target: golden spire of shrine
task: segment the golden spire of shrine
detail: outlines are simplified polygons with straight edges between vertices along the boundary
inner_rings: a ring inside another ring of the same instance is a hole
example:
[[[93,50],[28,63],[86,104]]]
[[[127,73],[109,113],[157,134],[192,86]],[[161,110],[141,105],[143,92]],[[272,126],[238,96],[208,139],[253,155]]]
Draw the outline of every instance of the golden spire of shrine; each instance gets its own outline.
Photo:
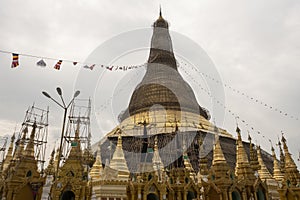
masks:
[[[280,168],[283,173],[285,169],[285,156],[282,149],[282,145],[279,139],[278,140],[278,144],[280,152]]]
[[[55,148],[54,148],[51,153],[51,155],[48,166],[47,167],[45,170],[45,174],[50,175],[54,175],[55,173],[55,169],[56,165],[53,164],[55,164],[54,160],[55,152]]]
[[[212,165],[213,181],[221,179],[227,176],[228,171],[230,170],[229,165],[228,165],[222,149],[219,136],[219,129],[215,126],[214,130],[215,134],[215,143],[213,147],[213,154]]]
[[[22,155],[24,150],[24,146],[26,138],[28,131],[28,127],[26,126],[23,130],[23,134],[21,139],[18,140],[18,143],[15,148],[16,148],[14,152],[13,160],[17,160],[21,158]]]
[[[278,181],[282,182],[284,179],[284,175],[281,171],[279,162],[276,157],[275,151],[272,145],[271,152],[272,150],[272,155],[274,160],[273,161],[273,178],[277,181]]]
[[[190,172],[190,176],[192,179],[195,178],[196,174],[193,168],[187,153],[186,141],[184,138],[183,143],[183,160],[185,169]]]
[[[289,152],[288,147],[286,143],[286,140],[284,136],[282,136],[283,150],[284,150],[285,158],[285,178],[286,180],[288,185],[298,186],[300,179],[300,175],[296,165],[290,153]]]
[[[28,159],[29,157],[34,159],[34,140],[35,136],[36,128],[37,127],[36,122],[34,122],[32,128],[33,126],[30,136],[30,138],[25,150],[25,155]]]
[[[157,136],[155,136],[154,141],[154,147],[153,156],[152,160],[153,166],[154,171],[162,171],[164,170],[164,166],[160,156],[159,153],[158,145],[158,141]]]
[[[159,154],[158,141],[157,135],[156,137],[155,135],[154,142],[154,148],[152,161],[153,165],[153,169],[156,175],[158,176],[160,182],[161,181],[162,181],[164,173],[164,165]]]
[[[212,164],[213,166],[219,164],[227,164],[227,163],[222,150],[219,137],[218,132],[216,132],[215,135],[215,142],[213,152],[213,157]]]
[[[187,170],[191,171],[193,170],[192,166],[188,157],[186,143],[185,141],[187,140],[183,139],[183,157],[184,165]]]
[[[127,180],[129,177],[129,172],[125,158],[122,146],[122,142],[121,131],[122,130],[118,129],[119,133],[118,137],[117,146],[114,153],[109,165],[109,167],[117,171],[118,172],[118,176],[117,177],[122,180]]]
[[[101,145],[99,141],[98,148],[96,158],[96,160],[91,169],[90,174],[91,178],[94,179],[99,179],[103,170],[102,162],[101,157]]]
[[[238,126],[236,130],[238,137],[237,141],[236,158],[236,165],[235,170],[236,176],[240,179],[255,180],[254,172],[250,166],[248,159],[248,157],[245,150],[241,136],[241,131]]]
[[[249,145],[250,149],[250,166],[252,167],[253,171],[257,171],[261,168],[259,164],[258,158],[257,151],[254,144],[252,143],[252,139],[249,133],[248,138],[248,139],[250,143]]]
[[[11,138],[10,145],[6,155],[5,159],[3,163],[3,171],[6,171],[9,166],[11,161],[13,157],[14,142],[15,140],[15,133],[14,133]]]
[[[238,135],[237,144],[237,165],[241,164],[246,165],[244,164],[249,165],[249,163],[247,155],[243,145],[243,142],[241,136],[241,131],[238,126],[236,130],[236,131]]]
[[[262,158],[261,151],[260,145],[259,147],[258,145],[257,152],[258,160],[260,167],[260,169],[258,171],[259,175],[262,180],[267,179],[272,179],[272,177],[264,162]]]

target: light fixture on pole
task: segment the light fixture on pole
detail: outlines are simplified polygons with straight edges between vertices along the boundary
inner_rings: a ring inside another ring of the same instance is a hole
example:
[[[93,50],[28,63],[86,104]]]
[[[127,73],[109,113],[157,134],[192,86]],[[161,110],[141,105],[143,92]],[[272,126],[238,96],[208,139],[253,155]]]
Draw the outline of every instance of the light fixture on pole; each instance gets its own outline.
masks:
[[[61,138],[60,142],[58,159],[56,170],[55,177],[56,179],[58,175],[58,171],[61,158],[62,150],[62,145],[64,134],[65,126],[67,111],[69,107],[77,96],[80,94],[80,91],[77,90],[74,94],[73,97],[67,106],[66,105],[62,95],[62,91],[61,88],[57,87],[56,90],[61,99],[62,103],[62,104],[60,103],[49,95],[47,92],[43,91],[42,94],[53,101],[62,108],[64,109],[63,123],[62,128],[61,134]]]

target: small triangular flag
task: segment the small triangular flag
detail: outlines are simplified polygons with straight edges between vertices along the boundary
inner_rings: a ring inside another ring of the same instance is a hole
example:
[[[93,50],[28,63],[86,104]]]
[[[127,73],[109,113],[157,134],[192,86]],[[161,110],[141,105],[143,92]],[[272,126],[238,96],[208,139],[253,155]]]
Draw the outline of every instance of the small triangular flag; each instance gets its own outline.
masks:
[[[42,59],[36,63],[38,67],[39,66],[42,67],[46,67],[46,64],[44,60]]]
[[[91,68],[87,65],[84,65],[83,68],[89,69]]]

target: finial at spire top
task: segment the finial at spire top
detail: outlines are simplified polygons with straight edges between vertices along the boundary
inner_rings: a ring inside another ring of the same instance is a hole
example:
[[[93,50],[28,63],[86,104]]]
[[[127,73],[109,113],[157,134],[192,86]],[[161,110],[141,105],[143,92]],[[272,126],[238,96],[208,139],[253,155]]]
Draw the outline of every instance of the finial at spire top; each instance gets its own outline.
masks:
[[[236,131],[239,135],[241,131],[239,127],[239,126],[237,126]]]
[[[162,17],[161,6],[160,4],[159,7],[159,16]]]
[[[15,138],[15,132],[14,132],[11,138],[11,142],[14,142]]]
[[[273,154],[275,150],[272,144],[271,149],[271,150]]]
[[[249,140],[251,144],[252,139],[249,131],[247,131],[248,133],[248,142]]]
[[[117,146],[122,148],[122,141],[121,130],[119,130],[118,135]]]

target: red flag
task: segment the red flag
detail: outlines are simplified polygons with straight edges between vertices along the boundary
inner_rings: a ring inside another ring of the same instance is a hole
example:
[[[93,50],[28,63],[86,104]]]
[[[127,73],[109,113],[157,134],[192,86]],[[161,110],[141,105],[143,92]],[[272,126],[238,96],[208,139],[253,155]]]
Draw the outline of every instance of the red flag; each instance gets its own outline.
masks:
[[[62,63],[62,60],[59,60],[54,67],[54,69],[59,70],[60,70],[60,67]]]
[[[106,68],[111,71],[113,71],[111,70],[115,67],[113,66],[109,67],[108,65]]]
[[[11,66],[11,68],[15,68],[15,67],[19,66],[19,60],[18,62],[19,56],[19,54],[13,53],[12,54],[13,58]]]

